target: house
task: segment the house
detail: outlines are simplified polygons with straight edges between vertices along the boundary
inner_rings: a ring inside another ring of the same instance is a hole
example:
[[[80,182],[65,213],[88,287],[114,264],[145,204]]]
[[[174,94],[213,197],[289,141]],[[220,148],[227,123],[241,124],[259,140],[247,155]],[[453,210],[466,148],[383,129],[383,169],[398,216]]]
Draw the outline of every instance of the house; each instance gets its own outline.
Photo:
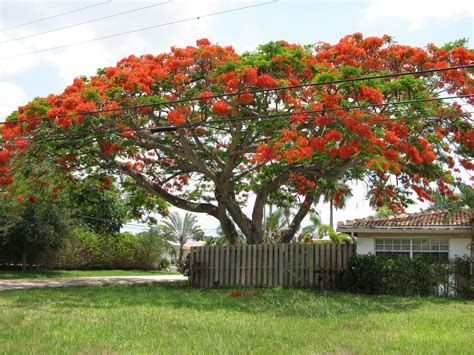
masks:
[[[471,212],[466,208],[453,213],[449,219],[445,220],[446,210],[429,210],[417,213],[402,214],[386,217],[371,217],[346,221],[338,223],[337,230],[351,235],[357,238],[357,254],[394,255],[405,255],[411,257],[417,256],[437,260],[445,260],[470,254],[471,233]]]
[[[201,241],[189,240],[184,244],[183,249],[183,260],[186,260],[187,255],[190,253],[192,247],[201,247],[205,245],[205,241]]]
[[[177,242],[173,241],[169,241],[167,242],[173,251],[173,252],[168,251],[165,255],[164,257],[162,254],[162,258],[165,258],[169,260],[173,260],[178,258],[180,246],[181,245]],[[205,241],[204,241],[187,240],[185,244],[183,246],[183,260],[185,260],[187,256],[190,252],[191,251],[191,247],[200,247],[205,245]]]

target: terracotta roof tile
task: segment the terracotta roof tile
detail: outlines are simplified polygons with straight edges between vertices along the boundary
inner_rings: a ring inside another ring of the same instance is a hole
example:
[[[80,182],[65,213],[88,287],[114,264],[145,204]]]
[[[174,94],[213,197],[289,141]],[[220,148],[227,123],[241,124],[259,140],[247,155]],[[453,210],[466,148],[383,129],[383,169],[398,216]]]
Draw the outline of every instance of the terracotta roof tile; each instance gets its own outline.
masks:
[[[413,228],[420,227],[433,227],[437,228],[448,227],[469,227],[471,224],[471,213],[469,209],[463,209],[453,213],[449,219],[445,221],[446,210],[430,210],[417,213],[395,215],[383,218],[377,217],[371,217],[360,219],[344,221],[338,223],[338,228],[380,228],[384,229],[395,228],[399,229],[405,227]]]

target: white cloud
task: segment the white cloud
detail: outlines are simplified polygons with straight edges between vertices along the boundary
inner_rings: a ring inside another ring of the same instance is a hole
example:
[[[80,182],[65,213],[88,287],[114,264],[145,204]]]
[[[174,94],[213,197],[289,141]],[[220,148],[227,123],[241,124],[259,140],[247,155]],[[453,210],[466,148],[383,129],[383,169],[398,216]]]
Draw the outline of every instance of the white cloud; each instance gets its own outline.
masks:
[[[417,29],[423,27],[427,20],[443,18],[455,16],[474,17],[474,8],[472,0],[453,0],[448,2],[440,0],[386,0],[373,0],[365,11],[365,17],[370,21],[375,21],[390,18],[400,19],[407,22],[412,29]]]
[[[144,38],[137,36],[129,36],[121,40],[97,41],[31,55],[2,60],[2,66],[0,66],[0,75],[4,77],[13,76],[21,73],[37,65],[49,64],[54,66],[66,83],[70,83],[76,76],[94,74],[97,68],[113,64],[124,56],[134,52],[143,53],[150,45]],[[80,28],[78,27],[50,34],[41,41],[31,39],[6,43],[3,52],[6,56],[26,53],[71,43],[86,41],[99,37],[101,35],[91,27]],[[6,40],[6,36],[0,34],[0,41]]]
[[[0,43],[1,54],[0,57],[19,56],[11,59],[0,59],[0,76],[4,78],[22,73],[36,66],[49,65],[56,67],[61,77],[68,83],[76,76],[94,74],[97,68],[115,64],[120,59],[131,54],[155,53],[159,50],[169,50],[170,45],[184,46],[195,43],[189,43],[190,33],[195,40],[200,34],[207,33],[214,20],[210,18],[181,23],[112,38],[25,56],[23,54],[74,43],[86,41],[105,36],[149,26],[190,18],[197,15],[209,13],[216,11],[214,7],[218,2],[177,1],[163,6],[160,10],[137,13],[133,20],[126,16],[117,17],[112,26],[110,21],[102,21],[91,25],[75,27],[47,34],[42,36],[4,43]],[[28,26],[5,32],[0,32],[0,42],[26,36],[60,26],[59,22],[52,26],[47,27],[37,26]],[[109,12],[113,13],[138,7],[132,3],[122,2]],[[123,4],[127,4],[127,8],[122,8]],[[62,24],[69,25],[70,21]],[[164,42],[167,46],[160,46]],[[78,19],[71,22],[80,22]]]
[[[4,120],[5,117],[9,115],[12,111],[16,110],[20,105],[24,104],[27,98],[25,91],[19,86],[9,82],[4,81],[0,81],[0,120]]]
[[[96,70],[103,67],[113,65],[120,59],[133,53],[139,54],[146,53],[146,49],[150,47],[150,43],[145,39],[141,37],[132,37],[121,41],[120,44],[114,43],[114,45],[98,42],[93,42],[63,49],[58,53],[50,53],[44,58],[53,64],[57,69],[61,78],[68,84],[76,77],[80,75],[91,75],[95,74]]]

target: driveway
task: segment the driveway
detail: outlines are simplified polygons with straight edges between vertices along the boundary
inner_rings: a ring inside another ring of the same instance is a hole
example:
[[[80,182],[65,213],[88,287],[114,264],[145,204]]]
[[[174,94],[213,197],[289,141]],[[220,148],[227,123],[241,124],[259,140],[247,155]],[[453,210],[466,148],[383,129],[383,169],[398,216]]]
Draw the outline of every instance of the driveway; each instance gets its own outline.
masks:
[[[19,289],[47,287],[79,286],[121,284],[127,285],[153,283],[187,281],[186,277],[182,275],[158,275],[154,276],[137,276],[87,277],[75,277],[53,278],[36,278],[14,279],[0,279],[0,291]]]

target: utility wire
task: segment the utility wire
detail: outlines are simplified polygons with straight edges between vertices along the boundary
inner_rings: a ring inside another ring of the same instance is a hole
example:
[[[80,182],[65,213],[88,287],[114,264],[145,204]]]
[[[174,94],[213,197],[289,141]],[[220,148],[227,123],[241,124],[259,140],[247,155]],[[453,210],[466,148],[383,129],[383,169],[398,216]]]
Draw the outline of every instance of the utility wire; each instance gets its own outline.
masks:
[[[154,229],[160,226],[158,225],[151,225],[153,226],[143,224],[129,223],[125,223],[121,224],[125,227],[136,228],[143,228],[148,230],[153,228]],[[79,215],[78,217],[95,220],[109,222],[109,220],[102,218],[90,216],[83,215]],[[218,229],[214,228],[198,228],[201,230],[206,231],[215,231]],[[183,229],[179,229],[182,230],[194,230],[189,228],[185,228]]]
[[[108,130],[110,131],[96,132],[89,131],[84,134],[53,135],[36,142],[32,141],[28,143],[29,146],[38,144],[45,141],[61,141],[72,142],[81,140],[91,136],[103,136],[123,133],[124,130]],[[426,122],[438,122],[442,118],[447,118],[459,116],[459,114],[447,114],[445,115],[437,115],[434,117],[429,118],[417,116],[371,121],[364,121],[360,120],[355,123],[365,124],[369,123],[376,124],[380,124],[392,122],[397,122],[415,119],[423,120]],[[24,148],[26,145],[15,143],[10,143],[6,140],[0,139],[0,145],[3,147],[11,147]],[[126,129],[125,131],[129,132],[150,131],[150,128],[139,128],[135,129]],[[340,119],[340,116],[330,115],[320,116],[319,117]],[[278,117],[272,117],[266,121],[273,121]],[[30,139],[27,137],[18,137],[15,139]],[[474,113],[474,111],[463,112],[468,114]],[[161,132],[166,132],[166,130],[162,130]]]
[[[194,129],[198,127],[206,126],[217,123],[226,123],[236,121],[242,121],[262,119],[266,121],[271,121],[282,117],[286,117],[299,114],[318,114],[348,109],[378,107],[382,106],[385,107],[389,105],[400,105],[408,103],[416,103],[460,98],[467,96],[473,98],[474,94],[464,95],[448,97],[401,101],[392,102],[381,104],[376,104],[352,106],[343,106],[338,108],[334,108],[318,110],[313,110],[294,112],[286,112],[274,114],[256,115],[239,117],[235,116],[221,119],[217,119],[189,124],[172,126],[152,127],[145,127],[121,129],[112,130],[94,133],[90,132],[85,136],[83,134],[79,135],[75,134],[59,136],[51,136],[47,139],[56,140],[81,139],[87,137],[88,135],[103,136],[110,134],[128,132],[150,131],[152,133],[166,132],[175,131],[179,129]],[[373,121],[365,121],[359,120],[358,123],[379,123],[396,122],[401,120],[405,120],[409,117],[395,118]],[[338,115],[327,115],[319,117],[328,117],[340,119]],[[448,116],[457,116],[462,115],[462,113],[453,113]],[[427,119],[422,117],[410,117],[413,119]],[[462,112],[465,113],[472,113],[470,112]],[[21,139],[19,136],[17,139]]]
[[[246,6],[236,8],[228,10],[220,11],[196,16],[184,19],[169,22],[151,26],[140,28],[133,30],[122,32],[78,42],[68,44],[34,51],[12,56],[0,58],[2,60],[11,59],[45,52],[70,47],[102,40],[125,35],[171,25],[187,22],[198,20],[202,18],[206,18],[239,11],[243,10],[267,5],[275,3],[280,0],[273,0],[268,2]]]
[[[235,116],[224,119],[213,120],[191,124],[158,127],[154,128],[145,128],[151,132],[172,131],[183,128],[193,128],[201,126],[204,123],[219,123],[233,121],[241,121],[261,119],[270,119],[280,117],[284,117],[301,114],[310,114],[349,110],[353,109],[374,108],[386,107],[392,105],[400,105],[416,103],[428,102],[463,98],[474,97],[473,93],[468,95],[460,95],[447,97],[411,100],[390,102],[379,104],[373,104],[350,106],[342,106],[338,108],[332,108],[317,110],[313,110],[294,112],[289,112],[266,115],[258,115],[239,117]],[[395,119],[387,119],[389,122]],[[383,120],[372,122],[375,123],[380,122]]]
[[[66,26],[50,30],[29,35],[20,37],[13,38],[5,41],[1,42],[0,43],[1,44],[17,41],[25,39],[39,36],[71,28],[104,20],[139,11],[171,3],[174,0],[168,0],[170,1],[163,2],[142,7],[114,14],[82,22],[81,22]]]
[[[55,135],[47,137],[47,140],[62,140],[62,141],[83,139],[91,135],[96,136],[103,136],[116,133],[131,132],[148,131],[152,133],[166,132],[175,131],[179,129],[194,129],[198,127],[206,126],[217,123],[227,123],[237,121],[243,121],[261,119],[265,119],[265,121],[272,121],[278,118],[301,114],[315,114],[356,108],[383,107],[390,105],[400,105],[410,103],[426,102],[460,98],[465,96],[474,97],[474,93],[469,95],[464,95],[448,97],[415,100],[399,101],[381,104],[362,105],[354,106],[343,106],[339,108],[334,108],[318,110],[312,110],[296,112],[286,112],[274,114],[258,115],[240,117],[236,116],[223,119],[218,119],[182,125],[173,126],[151,127],[143,127],[111,130],[100,132],[86,132],[86,135],[83,134]],[[367,123],[376,124],[392,122],[396,122],[409,119],[425,119],[431,121],[436,121],[440,118],[446,118],[454,116],[459,116],[463,114],[470,114],[474,112],[469,111],[461,113],[451,113],[436,115],[436,117],[429,118],[416,116],[397,118],[391,118],[373,121],[366,121],[358,120],[357,123]],[[318,117],[332,118],[341,119],[336,115],[326,115]],[[8,143],[4,146],[21,146],[14,143]],[[18,137],[15,139],[27,139],[27,137]]]
[[[49,19],[54,18],[81,11],[94,7],[109,3],[112,1],[108,0],[103,2],[86,6],[84,7],[58,14],[38,19],[34,20],[24,23],[7,27],[0,29],[0,31],[4,31],[12,29],[26,26],[32,24],[44,21]]]
[[[102,218],[90,216],[83,215],[79,215],[78,217],[88,219],[100,221],[105,221],[109,222],[109,220]],[[123,223],[124,226],[131,227],[138,227],[149,228],[151,227],[143,224],[125,223]]]
[[[417,75],[454,70],[468,68],[474,68],[474,64],[467,64],[469,65],[451,66],[453,67],[434,69],[428,69],[420,71],[410,71],[360,77],[346,79],[342,79],[312,83],[285,86],[243,91],[239,91],[231,93],[225,93],[216,95],[200,97],[196,97],[188,99],[181,99],[164,102],[155,103],[130,106],[74,113],[76,115],[85,115],[101,113],[107,113],[121,111],[126,111],[139,108],[156,107],[180,103],[206,100],[227,97],[238,96],[244,94],[264,93],[274,91],[279,91],[291,89],[320,86],[333,84],[337,84],[361,81],[410,75]],[[16,119],[5,121],[1,121],[0,124],[20,122],[28,122],[38,120],[50,120],[51,118],[45,116],[41,117],[33,117],[20,120]],[[53,118],[61,118],[68,117],[70,116],[65,114],[56,116]]]

